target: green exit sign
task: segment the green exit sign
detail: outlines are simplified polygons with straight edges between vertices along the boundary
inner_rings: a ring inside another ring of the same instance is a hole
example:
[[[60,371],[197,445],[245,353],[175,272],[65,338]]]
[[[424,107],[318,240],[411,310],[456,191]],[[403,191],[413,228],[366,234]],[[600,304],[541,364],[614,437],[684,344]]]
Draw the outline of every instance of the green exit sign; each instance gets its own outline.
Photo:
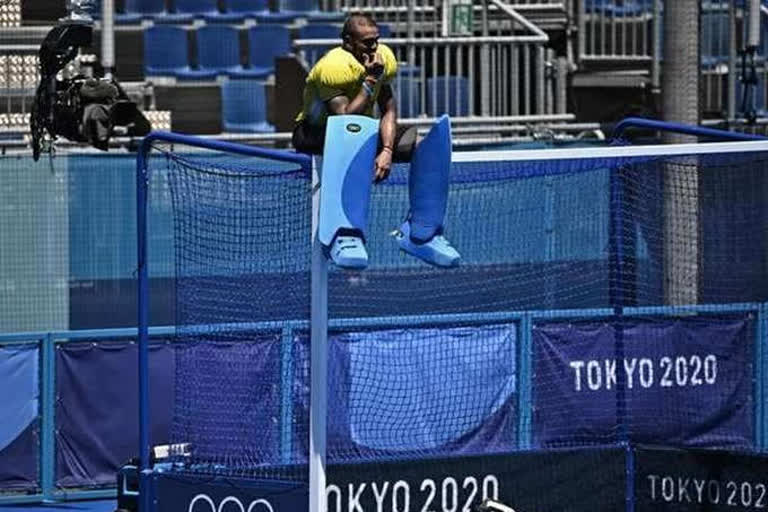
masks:
[[[450,8],[451,15],[450,20],[450,31],[451,35],[464,35],[471,36],[473,33],[473,9],[472,2],[459,1],[451,1]]]

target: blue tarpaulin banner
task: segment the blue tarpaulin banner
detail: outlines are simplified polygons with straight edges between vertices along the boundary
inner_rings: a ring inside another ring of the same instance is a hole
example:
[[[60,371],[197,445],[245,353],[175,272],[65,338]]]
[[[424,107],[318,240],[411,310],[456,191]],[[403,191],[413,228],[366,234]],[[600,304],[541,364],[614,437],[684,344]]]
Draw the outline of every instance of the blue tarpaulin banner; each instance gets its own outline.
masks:
[[[124,341],[74,342],[60,344],[57,353],[56,394],[56,485],[62,487],[90,487],[116,484],[116,470],[130,458],[138,455],[138,346],[132,341]],[[174,345],[163,342],[152,342],[150,353],[150,398],[151,444],[163,444],[168,442],[174,394]]]
[[[636,442],[692,447],[732,447],[748,449],[754,447],[754,433],[752,353],[755,335],[753,321],[748,315],[737,318],[700,317],[684,319],[627,320],[606,322],[550,323],[536,326],[533,332],[534,353],[533,400],[533,443],[541,447],[628,440]]]
[[[515,449],[516,443],[516,325],[511,324],[476,327],[427,328],[398,329],[341,333],[329,337],[329,452],[344,460],[354,454],[425,452],[434,453],[489,453]]]
[[[39,445],[38,437],[39,429],[39,389],[38,370],[39,350],[37,344],[0,348],[0,490],[32,490],[37,488]]]

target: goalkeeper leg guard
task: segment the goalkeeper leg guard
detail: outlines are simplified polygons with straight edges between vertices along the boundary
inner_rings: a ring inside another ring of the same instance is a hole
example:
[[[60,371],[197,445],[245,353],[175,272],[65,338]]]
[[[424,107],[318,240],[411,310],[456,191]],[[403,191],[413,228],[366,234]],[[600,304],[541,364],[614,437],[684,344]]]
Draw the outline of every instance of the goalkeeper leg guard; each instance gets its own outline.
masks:
[[[410,165],[409,192],[410,212],[408,218],[396,234],[401,249],[433,265],[448,267],[457,265],[460,258],[459,254],[442,235],[443,223],[447,205],[452,146],[449,116],[443,115],[435,124],[426,136],[415,149]]]
[[[321,176],[319,231],[319,239],[329,250],[330,259],[341,268],[359,269],[366,267],[368,258],[364,243],[367,226],[370,195],[378,138],[378,121],[365,116],[346,115],[329,117],[327,126]]]

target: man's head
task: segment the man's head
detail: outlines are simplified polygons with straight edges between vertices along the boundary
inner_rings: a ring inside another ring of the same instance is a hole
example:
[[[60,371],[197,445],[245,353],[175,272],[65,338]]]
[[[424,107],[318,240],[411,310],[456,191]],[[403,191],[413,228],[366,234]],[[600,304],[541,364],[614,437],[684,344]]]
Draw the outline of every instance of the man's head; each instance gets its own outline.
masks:
[[[363,64],[375,54],[378,46],[379,31],[377,26],[371,15],[364,13],[352,13],[346,19],[343,26],[342,31],[343,48],[353,54],[358,61]]]

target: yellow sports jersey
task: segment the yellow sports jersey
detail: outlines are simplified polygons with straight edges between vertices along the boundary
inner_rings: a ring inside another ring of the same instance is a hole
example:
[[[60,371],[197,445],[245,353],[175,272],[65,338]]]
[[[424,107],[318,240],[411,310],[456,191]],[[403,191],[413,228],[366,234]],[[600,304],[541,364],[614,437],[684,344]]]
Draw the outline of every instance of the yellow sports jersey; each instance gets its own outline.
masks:
[[[323,126],[327,119],[328,114],[326,102],[335,97],[343,95],[351,100],[359,94],[365,74],[365,68],[352,54],[341,47],[337,47],[327,52],[315,65],[310,71],[306,80],[303,96],[303,108],[297,117],[297,122],[306,119],[313,126]],[[373,96],[365,115],[373,117],[374,113],[373,108],[383,84],[388,83],[395,77],[397,70],[397,61],[391,49],[385,45],[379,43],[377,50],[384,64],[384,74],[375,87]]]

